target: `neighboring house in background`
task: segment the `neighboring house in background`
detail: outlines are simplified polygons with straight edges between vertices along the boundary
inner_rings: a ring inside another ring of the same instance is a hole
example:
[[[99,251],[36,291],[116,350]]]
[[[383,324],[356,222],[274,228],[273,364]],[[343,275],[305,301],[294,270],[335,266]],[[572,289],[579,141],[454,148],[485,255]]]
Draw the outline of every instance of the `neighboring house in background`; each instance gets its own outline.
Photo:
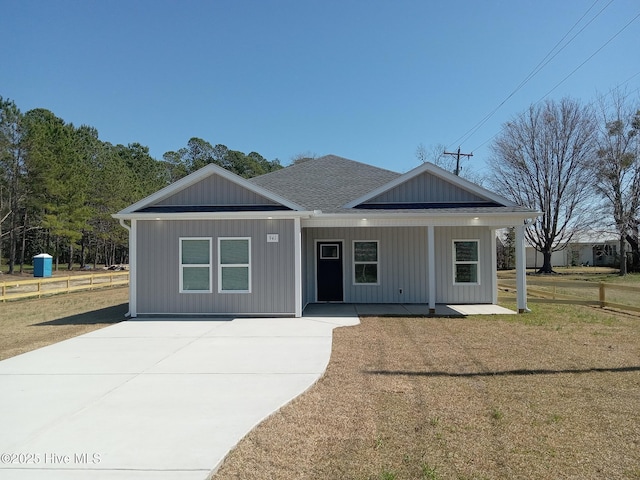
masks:
[[[576,241],[568,243],[564,249],[552,253],[551,261],[552,267],[586,266],[619,267],[619,241],[613,238],[609,238],[605,235],[593,234],[595,235],[582,235]],[[527,268],[537,268],[541,267],[543,258],[542,253],[538,252],[533,246],[526,246],[526,260]],[[631,246],[627,246],[628,252]]]
[[[524,223],[540,215],[427,162],[404,175],[329,154],[248,180],[211,164],[114,215],[130,232],[130,315],[183,314],[301,316],[306,305],[317,302],[428,304],[433,313],[436,304],[497,303],[496,252],[496,229],[514,226],[518,234],[518,310],[526,311],[524,244]]]

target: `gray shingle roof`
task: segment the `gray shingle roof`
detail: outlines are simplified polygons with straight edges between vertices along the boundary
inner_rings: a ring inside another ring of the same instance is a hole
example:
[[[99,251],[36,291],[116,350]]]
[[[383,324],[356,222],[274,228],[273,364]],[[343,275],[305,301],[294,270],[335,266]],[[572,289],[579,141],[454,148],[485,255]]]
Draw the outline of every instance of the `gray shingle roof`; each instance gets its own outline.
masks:
[[[254,184],[278,194],[310,210],[320,209],[325,213],[335,213],[345,211],[341,206],[399,177],[399,173],[350,160],[333,155],[328,155],[319,158],[306,161],[248,180]]]

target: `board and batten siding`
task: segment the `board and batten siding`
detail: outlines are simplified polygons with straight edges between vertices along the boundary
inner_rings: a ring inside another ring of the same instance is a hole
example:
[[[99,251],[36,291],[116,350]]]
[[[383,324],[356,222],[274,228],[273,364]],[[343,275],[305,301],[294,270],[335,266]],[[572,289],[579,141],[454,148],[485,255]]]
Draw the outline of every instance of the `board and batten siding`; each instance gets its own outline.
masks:
[[[428,270],[427,227],[403,227],[395,228],[373,227],[343,228],[306,228],[303,232],[303,304],[316,302],[316,241],[343,240],[344,303],[428,303]],[[453,304],[492,303],[493,297],[492,258],[492,229],[485,227],[434,227],[435,241],[436,303]],[[379,285],[354,285],[353,280],[353,240],[379,240]],[[453,240],[479,240],[479,255],[480,281],[478,285],[454,285]]]
[[[492,263],[494,256],[491,251],[493,230],[486,227],[435,227],[436,277],[436,303],[464,304],[483,303],[492,303],[493,297],[493,274]],[[479,240],[479,285],[454,285],[453,246],[453,240]]]
[[[157,206],[196,205],[276,205],[275,202],[217,175],[212,175],[183,190],[182,190],[171,196],[156,203]]]
[[[409,202],[458,202],[483,201],[484,199],[468,191],[454,185],[434,175],[428,173],[424,173],[414,178],[409,180],[401,185],[390,190],[364,203],[386,203]]]
[[[306,228],[303,232],[303,249],[305,253],[303,260],[303,304],[316,302],[316,241],[343,240],[343,269],[344,303],[426,303],[428,299],[427,246],[427,228],[401,227],[397,228],[365,227],[342,228]],[[353,240],[369,241],[378,240],[378,263],[379,285],[354,285]]]
[[[295,297],[294,219],[266,219],[262,220],[155,220],[137,221],[137,266],[137,298],[139,314],[266,314],[293,315],[295,311]],[[251,293],[218,293],[218,241],[219,237],[251,237]],[[179,245],[180,237],[211,237],[212,273],[212,293],[179,293],[180,264]],[[278,234],[278,242],[267,242],[267,234]]]

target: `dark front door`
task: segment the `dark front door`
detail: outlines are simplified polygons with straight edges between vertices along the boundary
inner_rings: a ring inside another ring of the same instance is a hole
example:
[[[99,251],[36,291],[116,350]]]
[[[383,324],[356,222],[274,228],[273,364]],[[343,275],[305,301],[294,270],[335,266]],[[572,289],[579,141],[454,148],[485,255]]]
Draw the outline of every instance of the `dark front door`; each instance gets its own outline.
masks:
[[[324,302],[339,302],[343,301],[343,272],[342,249],[342,242],[336,241],[328,242],[317,242],[317,301]]]

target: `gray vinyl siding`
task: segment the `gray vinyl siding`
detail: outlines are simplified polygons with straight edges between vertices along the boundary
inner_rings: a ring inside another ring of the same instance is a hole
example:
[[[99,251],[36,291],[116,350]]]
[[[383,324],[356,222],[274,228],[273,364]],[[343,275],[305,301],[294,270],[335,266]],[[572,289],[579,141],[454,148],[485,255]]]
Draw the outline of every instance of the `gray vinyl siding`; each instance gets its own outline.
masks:
[[[383,203],[406,202],[456,202],[483,201],[484,199],[474,194],[452,184],[434,175],[428,173],[424,173],[364,203]]]
[[[137,270],[138,313],[143,314],[295,314],[295,298],[294,221],[289,219],[259,220],[137,221]],[[219,237],[251,237],[251,293],[218,293],[218,241]],[[179,277],[180,273],[179,242],[181,237],[210,237],[212,241],[212,293],[179,293]],[[279,242],[267,243],[266,235],[279,233]]]
[[[420,228],[403,227],[397,228],[308,228],[304,230],[303,241],[303,250],[305,254],[303,260],[303,304],[316,302],[316,269],[315,246],[317,240],[343,240],[344,302],[349,303],[426,303],[428,298],[427,253],[427,234],[426,227]],[[378,265],[379,285],[353,285],[353,240],[378,240]]]
[[[427,227],[377,228],[308,228],[303,231],[303,304],[316,302],[316,240],[343,240],[344,303],[428,303]],[[435,227],[436,303],[462,304],[469,303],[492,303],[493,285],[492,273],[491,230],[485,227]],[[454,285],[453,270],[453,239],[479,239],[479,285]],[[379,285],[353,285],[353,244],[353,240],[379,240]]]
[[[217,175],[212,175],[195,184],[155,204],[159,206],[192,205],[252,205],[275,204],[274,202],[260,195]]]
[[[492,254],[491,250],[492,242],[492,230],[486,227],[435,227],[435,236],[436,258],[437,265],[436,272],[436,303],[470,304],[475,303],[492,303],[493,290],[492,285]],[[479,240],[479,285],[454,285],[453,246],[453,240],[468,240]]]

